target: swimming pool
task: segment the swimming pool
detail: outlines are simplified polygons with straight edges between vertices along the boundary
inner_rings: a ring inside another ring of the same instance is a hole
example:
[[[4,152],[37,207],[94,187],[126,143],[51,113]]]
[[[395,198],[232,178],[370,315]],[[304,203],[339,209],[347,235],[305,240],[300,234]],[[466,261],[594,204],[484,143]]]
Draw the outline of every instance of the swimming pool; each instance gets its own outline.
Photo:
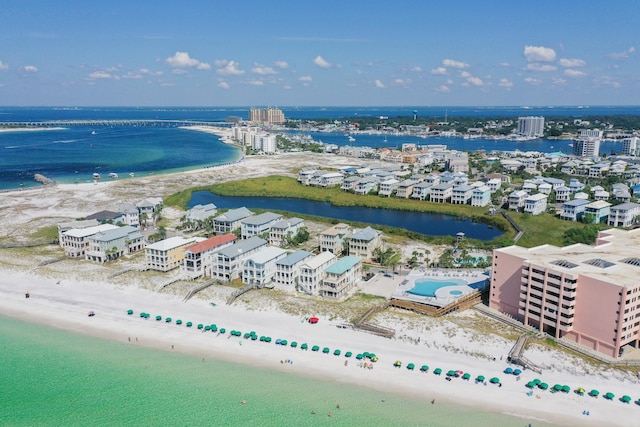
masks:
[[[407,293],[425,297],[436,297],[436,291],[443,287],[460,286],[468,285],[466,281],[460,279],[438,280],[430,278],[424,278],[414,280],[414,285],[412,289],[406,291]],[[455,295],[459,295],[463,292],[452,294]],[[460,292],[458,291],[450,291],[453,292]]]

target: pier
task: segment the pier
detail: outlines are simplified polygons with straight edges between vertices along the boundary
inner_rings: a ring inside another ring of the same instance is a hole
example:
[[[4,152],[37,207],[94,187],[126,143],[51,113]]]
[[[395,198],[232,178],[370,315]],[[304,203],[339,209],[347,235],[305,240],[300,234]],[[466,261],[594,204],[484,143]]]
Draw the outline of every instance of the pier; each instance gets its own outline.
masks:
[[[63,127],[81,126],[112,127],[123,127],[127,126],[138,127],[177,127],[200,126],[210,126],[227,127],[233,124],[228,122],[216,122],[188,120],[161,120],[157,119],[149,120],[138,120],[135,119],[131,120],[62,120],[40,121],[6,122],[0,122],[0,129],[21,128],[40,128]]]

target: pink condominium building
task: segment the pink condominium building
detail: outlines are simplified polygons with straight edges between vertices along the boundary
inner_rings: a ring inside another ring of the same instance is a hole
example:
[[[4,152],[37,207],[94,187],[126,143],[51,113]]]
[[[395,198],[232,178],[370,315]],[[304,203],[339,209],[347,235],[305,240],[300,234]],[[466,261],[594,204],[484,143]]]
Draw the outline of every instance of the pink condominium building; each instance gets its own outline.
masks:
[[[631,230],[609,229],[600,232],[594,246],[579,244],[563,247],[544,245],[532,248],[512,246],[494,250],[489,306],[513,317],[525,324],[536,328],[555,337],[573,341],[594,350],[615,358],[619,357],[624,346],[640,347],[640,229]]]

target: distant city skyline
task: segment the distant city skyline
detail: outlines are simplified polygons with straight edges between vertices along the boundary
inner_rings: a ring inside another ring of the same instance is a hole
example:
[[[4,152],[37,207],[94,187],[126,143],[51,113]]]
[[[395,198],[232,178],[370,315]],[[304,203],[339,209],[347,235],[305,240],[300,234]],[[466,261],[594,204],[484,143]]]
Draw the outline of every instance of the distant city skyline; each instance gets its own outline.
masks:
[[[533,2],[476,1],[462,0],[452,3],[397,0],[392,3],[330,0],[303,4],[289,0],[271,3],[249,0],[239,3],[203,1],[177,2],[124,1],[94,2],[71,0],[63,2],[2,0],[0,19],[0,106],[330,106],[417,105],[448,106],[549,105],[640,105],[640,60],[636,49],[639,8],[631,1]]]

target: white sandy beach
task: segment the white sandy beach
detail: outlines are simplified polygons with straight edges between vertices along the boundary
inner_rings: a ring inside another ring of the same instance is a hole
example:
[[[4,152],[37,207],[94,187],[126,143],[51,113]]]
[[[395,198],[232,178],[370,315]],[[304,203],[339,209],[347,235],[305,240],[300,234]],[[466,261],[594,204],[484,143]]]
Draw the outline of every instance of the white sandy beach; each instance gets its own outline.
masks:
[[[213,308],[209,300],[196,297],[184,303],[180,297],[102,279],[105,267],[84,261],[73,261],[78,267],[59,270],[36,268],[38,261],[53,257],[50,250],[25,259],[21,250],[0,249],[0,314],[118,341],[236,362],[257,365],[371,387],[376,389],[422,397],[427,403],[433,399],[461,402],[487,410],[521,416],[534,425],[536,419],[564,425],[624,426],[633,424],[640,410],[635,403],[625,404],[617,399],[626,393],[635,400],[640,397],[640,388],[635,376],[611,370],[599,372],[559,352],[537,348],[527,351],[527,357],[545,369],[541,375],[526,370],[519,378],[501,373],[509,365],[503,360],[514,342],[495,335],[485,336],[455,326],[481,315],[473,310],[458,314],[458,323],[408,316],[406,321],[397,321],[402,315],[382,316],[378,321],[396,329],[396,338],[388,339],[365,333],[335,327],[345,319],[330,320],[321,317],[317,326],[302,322],[300,318],[317,313],[286,314],[273,304],[250,309],[240,301],[228,307],[221,298]],[[232,179],[274,174],[294,174],[293,167],[354,164],[354,159],[318,154],[295,153],[275,156],[247,158],[245,162],[223,169],[212,169],[94,184],[73,184],[7,192],[0,194],[0,234],[18,243],[38,228],[87,215],[102,209],[114,209],[117,203],[125,201],[135,202],[147,196],[164,196],[187,187]],[[537,390],[529,397],[525,383],[539,377],[551,386],[560,384],[615,393],[615,400]],[[215,323],[220,327],[271,336],[274,341],[269,344],[196,330],[197,323]],[[379,358],[373,369],[361,368],[353,357],[345,367],[345,358],[332,355],[334,350],[375,353]],[[331,348],[330,355],[275,345],[277,338]],[[155,314],[193,322],[193,328],[155,321]],[[477,384],[472,380],[479,374],[501,378],[502,386]],[[444,373],[451,369],[470,372],[471,382],[458,378],[446,382]],[[168,208],[165,215],[179,217],[181,213]],[[442,377],[431,373],[436,366],[444,370]],[[430,366],[428,374],[418,371],[424,363]],[[363,293],[381,283],[375,282],[362,288]],[[411,362],[417,364],[414,372],[404,368]],[[395,359],[403,362],[403,368],[393,368]],[[146,320],[139,317],[141,311],[152,315]],[[28,288],[32,297],[25,300],[24,293]],[[87,317],[88,310],[94,310],[97,316]],[[91,278],[92,269],[102,272]],[[134,310],[134,315],[127,315],[128,308]],[[294,364],[281,364],[290,358]]]

